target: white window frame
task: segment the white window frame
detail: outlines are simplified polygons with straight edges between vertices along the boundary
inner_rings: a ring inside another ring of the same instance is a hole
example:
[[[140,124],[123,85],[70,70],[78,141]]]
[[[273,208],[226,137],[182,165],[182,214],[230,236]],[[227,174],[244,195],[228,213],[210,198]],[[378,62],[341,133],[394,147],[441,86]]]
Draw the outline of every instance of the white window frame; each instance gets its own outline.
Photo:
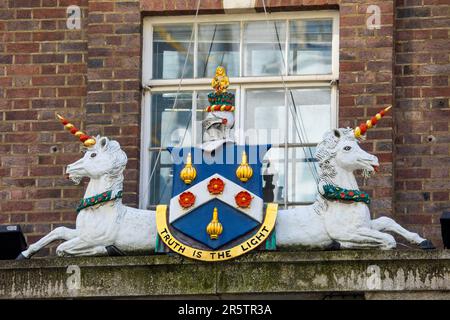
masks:
[[[264,13],[244,14],[226,14],[189,16],[145,17],[143,21],[142,85],[144,89],[142,100],[141,138],[139,208],[147,209],[149,202],[148,182],[151,173],[150,162],[150,152],[155,151],[150,148],[151,122],[151,94],[165,92],[187,91],[203,91],[211,90],[209,78],[193,78],[175,79],[152,79],[153,53],[153,26],[168,24],[194,24],[194,36],[190,51],[194,53],[194,77],[196,73],[198,25],[204,23],[241,23],[240,62],[240,76],[243,71],[243,23],[251,21],[280,20],[323,19],[332,19],[332,66],[330,74],[312,75],[288,75],[289,33],[288,24],[286,28],[286,46],[284,55],[285,67],[285,74],[281,76],[230,77],[230,89],[236,89],[236,128],[240,128],[244,120],[244,112],[241,112],[241,108],[244,104],[246,90],[256,88],[284,88],[284,84],[289,88],[312,88],[325,87],[331,89],[331,127],[337,127],[338,121],[338,94],[339,62],[339,11],[311,11],[271,13],[267,17]],[[192,121],[192,140],[195,141],[196,127],[196,121]],[[196,102],[193,94],[192,112],[196,112]],[[244,143],[242,133],[237,139],[237,143]],[[284,146],[288,147],[287,140]],[[289,147],[295,144],[289,143]]]

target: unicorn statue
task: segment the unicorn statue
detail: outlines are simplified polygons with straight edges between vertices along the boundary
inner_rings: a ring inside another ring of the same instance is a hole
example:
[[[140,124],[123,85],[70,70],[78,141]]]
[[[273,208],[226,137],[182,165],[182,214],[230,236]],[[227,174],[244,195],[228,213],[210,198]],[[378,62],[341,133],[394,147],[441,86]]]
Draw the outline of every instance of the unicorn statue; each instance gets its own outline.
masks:
[[[326,133],[323,140],[318,146],[315,156],[318,160],[320,177],[318,188],[319,192],[315,203],[309,206],[279,211],[275,229],[277,248],[324,249],[392,249],[396,247],[396,240],[388,232],[397,234],[423,249],[435,248],[431,242],[403,228],[392,219],[387,217],[371,219],[369,208],[370,198],[368,194],[359,190],[353,171],[362,170],[367,173],[373,173],[379,164],[377,158],[359,148],[359,139],[363,138],[366,130],[374,126],[389,109],[387,107],[370,120],[354,129],[349,128],[332,130]],[[132,254],[149,254],[155,251],[157,234],[155,211],[137,209],[125,206],[122,202],[123,172],[127,163],[127,157],[118,142],[101,136],[91,137],[78,130],[68,120],[58,115],[59,119],[67,130],[79,138],[85,147],[85,154],[81,159],[67,166],[66,172],[71,180],[78,185],[84,176],[90,179],[84,196],[77,209],[76,229],[61,227],[55,229],[20,254],[17,259],[27,259],[52,242],[58,240],[65,241],[56,248],[57,256],[98,256]]]
[[[382,217],[372,220],[369,209],[370,199],[368,194],[359,190],[354,172],[361,169],[367,178],[378,169],[379,163],[377,157],[362,150],[358,144],[360,139],[364,139],[364,133],[378,122],[391,107],[386,107],[369,120],[354,129],[346,128],[335,129],[325,133],[323,140],[317,147],[315,157],[318,161],[319,167],[319,176],[318,193],[315,203],[309,206],[285,210],[281,210],[278,216],[276,229],[277,247],[302,247],[320,249],[334,248],[353,249],[366,249],[370,248],[391,249],[396,248],[396,241],[390,232],[401,236],[411,243],[418,245],[423,249],[434,249],[432,242],[421,237],[417,234],[409,231],[402,227],[392,219],[388,217]]]
[[[86,135],[73,126],[68,120],[59,115],[58,117],[66,129],[78,137],[85,147],[85,153],[83,158],[67,166],[66,174],[75,184],[79,184],[82,178],[86,177],[90,179],[84,196],[77,209],[76,229],[62,227],[56,228],[19,255],[18,259],[29,258],[42,248],[54,241],[61,240],[65,241],[57,247],[56,252],[58,256],[97,256],[150,253],[154,251],[157,232],[156,233],[155,211],[137,209],[125,206],[122,202],[123,172],[127,163],[127,157],[117,141],[98,136],[96,138]]]

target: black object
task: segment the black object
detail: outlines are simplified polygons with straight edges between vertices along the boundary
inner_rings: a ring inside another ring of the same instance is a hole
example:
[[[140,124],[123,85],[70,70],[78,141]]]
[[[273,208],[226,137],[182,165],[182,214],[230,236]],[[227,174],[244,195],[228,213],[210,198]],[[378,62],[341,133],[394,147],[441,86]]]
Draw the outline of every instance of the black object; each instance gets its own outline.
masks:
[[[424,250],[431,250],[436,249],[433,243],[431,243],[433,242],[429,240],[425,240],[423,241],[419,244],[419,247]]]
[[[273,179],[274,175],[263,175],[263,179],[265,182],[265,184],[263,188],[263,198],[264,202],[273,202],[274,200],[274,192],[275,186],[273,183]]]
[[[0,260],[4,260],[15,259],[21,252],[27,248],[27,244],[26,242],[20,226],[18,225],[0,225]]]
[[[448,249],[450,248],[450,211],[446,211],[448,212],[443,212],[443,213],[440,219],[441,225],[442,237],[444,245],[445,248]]]
[[[109,256],[125,256],[125,253],[120,250],[115,246],[114,245],[110,245],[105,247]]]

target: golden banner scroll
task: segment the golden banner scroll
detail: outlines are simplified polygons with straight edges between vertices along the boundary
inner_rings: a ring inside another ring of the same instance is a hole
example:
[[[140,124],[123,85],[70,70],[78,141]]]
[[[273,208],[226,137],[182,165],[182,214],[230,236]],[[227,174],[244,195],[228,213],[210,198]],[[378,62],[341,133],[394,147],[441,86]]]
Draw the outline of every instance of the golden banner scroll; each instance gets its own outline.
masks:
[[[167,224],[167,205],[158,205],[156,211],[156,220],[158,233],[162,241],[173,251],[186,257],[197,260],[214,262],[232,259],[249,252],[256,248],[266,240],[274,228],[277,215],[278,205],[274,203],[270,203],[267,207],[264,220],[258,231],[251,237],[240,244],[226,250],[212,251],[197,249],[186,245],[177,240],[171,233]]]

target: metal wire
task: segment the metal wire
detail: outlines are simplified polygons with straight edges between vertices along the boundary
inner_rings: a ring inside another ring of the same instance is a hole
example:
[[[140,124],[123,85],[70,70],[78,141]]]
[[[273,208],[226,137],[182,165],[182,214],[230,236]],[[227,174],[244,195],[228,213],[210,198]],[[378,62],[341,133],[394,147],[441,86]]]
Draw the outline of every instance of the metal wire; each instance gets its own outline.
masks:
[[[191,48],[194,37],[195,31],[195,27],[194,28],[193,26],[191,33],[190,39],[188,47],[186,54],[184,63],[180,79],[175,97],[175,99],[171,109],[173,110],[175,107],[177,103],[179,94],[181,90],[181,86],[184,76],[187,64],[187,63]],[[162,150],[162,145],[158,153],[150,175],[144,193],[146,195],[149,190],[151,181],[158,165]],[[194,26],[195,26],[195,20],[197,19],[199,11],[201,0],[198,0],[197,3],[196,11],[194,21]],[[185,134],[182,141],[180,143],[182,144],[186,135],[187,134]],[[161,143],[165,140],[165,136],[162,140],[161,138]],[[189,122],[188,125],[189,127]]]
[[[286,70],[286,61],[285,61],[278,31],[275,20],[273,26],[277,37],[278,47],[283,65],[283,69],[280,68],[280,74],[285,92],[289,91],[289,95],[291,99],[293,108],[289,108],[293,114],[293,122],[299,139],[301,143],[307,143],[308,141],[306,132],[304,130],[304,126],[303,119],[301,115],[297,110],[294,97],[291,88],[287,87],[286,82],[284,78],[284,70]],[[317,185],[319,181],[319,177],[316,166],[310,161],[307,161],[310,170]],[[266,7],[265,0],[262,0],[263,7],[266,18],[266,23],[270,26]],[[311,147],[306,147],[309,151],[311,158],[314,158],[312,154]],[[296,119],[300,122],[300,126],[298,126]],[[304,150],[306,159],[308,156]],[[304,136],[302,139],[302,134]]]

